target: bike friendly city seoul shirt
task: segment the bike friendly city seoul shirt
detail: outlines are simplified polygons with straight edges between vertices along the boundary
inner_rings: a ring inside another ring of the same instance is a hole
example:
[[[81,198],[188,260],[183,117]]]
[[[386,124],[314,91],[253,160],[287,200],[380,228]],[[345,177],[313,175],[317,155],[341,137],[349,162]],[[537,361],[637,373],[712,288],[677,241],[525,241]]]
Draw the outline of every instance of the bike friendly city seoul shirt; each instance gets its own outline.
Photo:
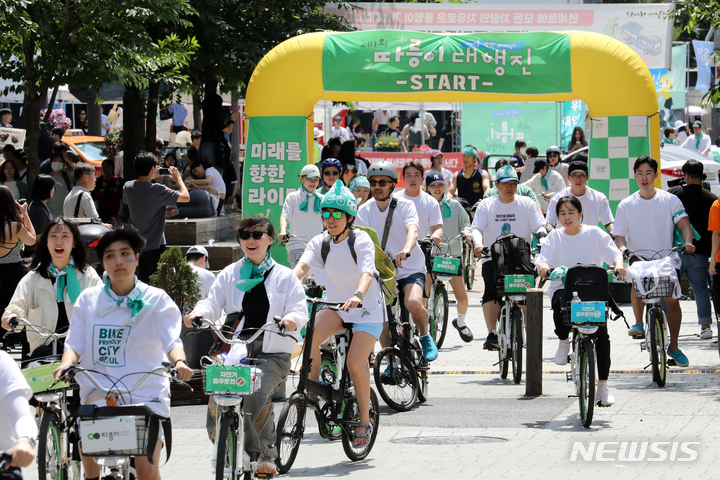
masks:
[[[167,353],[182,345],[179,335],[181,328],[181,315],[179,309],[168,295],[162,290],[137,281],[135,288],[127,297],[116,297],[110,289],[111,296],[106,291],[105,286],[98,286],[84,290],[77,299],[64,349],[71,349],[81,357],[78,366],[97,372],[93,377],[105,388],[110,388],[116,380],[128,374],[137,373],[123,379],[121,387],[132,387],[146,373],[168,361]],[[137,391],[119,398],[121,404],[145,404],[155,413],[166,417],[170,415],[169,380],[164,375],[152,375]],[[78,374],[76,378],[81,390],[81,399],[88,397],[95,388],[84,376]],[[133,309],[125,305],[118,305],[118,300],[127,300],[143,300],[143,307],[133,316]]]

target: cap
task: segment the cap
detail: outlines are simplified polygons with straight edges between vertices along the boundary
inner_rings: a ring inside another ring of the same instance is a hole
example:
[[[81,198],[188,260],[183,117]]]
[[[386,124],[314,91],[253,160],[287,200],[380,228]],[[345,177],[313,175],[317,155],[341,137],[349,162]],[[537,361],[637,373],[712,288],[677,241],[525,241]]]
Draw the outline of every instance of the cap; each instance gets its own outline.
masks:
[[[190,254],[197,253],[198,253],[206,257],[206,269],[209,269],[209,256],[208,252],[205,247],[204,247],[200,245],[196,245],[189,248],[186,253],[186,256]]]
[[[324,133],[324,132],[317,127],[314,127],[314,138],[319,138],[323,137]]]
[[[436,149],[435,149],[430,152],[430,158],[433,158],[439,156],[443,156],[444,154],[440,151]]]
[[[432,173],[425,178],[426,186],[429,187],[436,184],[441,183],[445,184],[444,183],[444,181],[442,177],[437,173]]]
[[[703,127],[703,123],[700,121],[695,121],[693,124],[693,128],[701,128]]]
[[[540,170],[548,165],[548,161],[539,158],[535,160],[533,173],[538,173]]]
[[[303,167],[301,171],[300,176],[304,176],[307,178],[311,178],[320,177],[320,172],[317,166],[308,164]]]
[[[690,159],[683,164],[682,169],[683,173],[691,176],[697,178],[702,178],[703,181],[708,177],[704,173],[704,165],[699,161],[694,159]]]
[[[674,125],[675,129],[681,128],[680,127],[685,125],[685,123],[681,120],[677,120]]]
[[[365,188],[370,189],[369,181],[367,177],[362,175],[358,175],[352,179],[349,183],[348,188],[351,192],[359,188]]]
[[[502,167],[497,171],[496,176],[496,181],[504,183],[510,181],[519,181],[515,168],[509,165],[507,165]]]
[[[577,171],[581,171],[586,175],[588,175],[589,169],[588,171],[588,167],[586,163],[582,161],[574,161],[569,164],[568,169],[568,175],[570,175],[574,172]]]
[[[341,121],[342,119],[342,117],[340,116],[335,116],[334,119],[334,121]]]

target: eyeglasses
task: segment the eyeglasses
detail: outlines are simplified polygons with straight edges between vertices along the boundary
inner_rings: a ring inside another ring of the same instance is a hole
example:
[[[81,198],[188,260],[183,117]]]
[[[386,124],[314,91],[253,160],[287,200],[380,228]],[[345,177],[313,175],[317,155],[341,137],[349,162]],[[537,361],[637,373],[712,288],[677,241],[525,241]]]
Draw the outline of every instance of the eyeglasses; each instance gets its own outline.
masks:
[[[393,182],[382,180],[379,181],[375,180],[369,180],[369,184],[373,187],[379,185],[380,187],[384,187],[387,185],[392,183]]]
[[[652,177],[657,174],[654,172],[645,172],[647,173],[636,172],[635,175],[636,177],[645,178],[652,178]]]
[[[335,219],[341,219],[342,217],[342,213],[344,212],[338,211],[332,211],[334,212],[327,211],[323,211],[321,216],[325,219],[329,219],[331,215]]]
[[[266,232],[257,230],[253,231],[249,231],[243,230],[239,232],[239,236],[242,240],[246,240],[250,239],[251,235],[254,240],[260,240]]]
[[[327,171],[327,170],[323,172],[324,177],[325,176],[337,176],[341,173],[337,171]]]

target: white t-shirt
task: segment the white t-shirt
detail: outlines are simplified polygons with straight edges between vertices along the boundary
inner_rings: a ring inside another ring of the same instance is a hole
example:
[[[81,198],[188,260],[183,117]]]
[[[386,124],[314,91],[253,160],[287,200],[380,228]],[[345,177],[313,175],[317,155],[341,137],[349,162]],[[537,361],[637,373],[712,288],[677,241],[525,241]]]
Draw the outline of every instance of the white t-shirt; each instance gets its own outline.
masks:
[[[405,189],[401,192],[394,193],[396,198],[402,198],[411,201],[415,206],[420,224],[418,232],[418,238],[422,239],[429,235],[431,226],[443,226],[443,218],[439,202],[426,192],[420,191],[419,195],[415,197],[408,196]]]
[[[8,182],[3,182],[2,185],[6,186],[11,192],[12,194],[14,199],[18,200],[20,199],[20,195],[19,190],[17,185],[17,181],[6,181]]]
[[[678,134],[677,132],[676,140],[677,140],[679,145],[683,145],[683,144],[688,137],[688,135],[684,132],[679,132]]]
[[[377,124],[380,125],[387,125],[388,119],[389,119],[389,115],[383,110],[376,110],[374,113],[374,118],[377,119]]]
[[[403,250],[407,238],[406,227],[410,225],[420,225],[415,204],[403,198],[397,198],[397,205],[393,213],[393,218],[385,250],[394,258],[396,254]],[[360,207],[356,221],[357,225],[366,226],[372,228],[378,233],[378,237],[381,242],[389,207],[385,211],[381,212],[375,199],[370,199]],[[397,279],[403,279],[415,273],[426,273],[424,254],[416,242],[410,253],[410,257],[402,262],[402,267],[397,269]]]
[[[423,178],[427,178],[430,175],[434,173],[440,174],[444,181],[448,190],[452,184],[453,172],[441,166],[442,171],[438,171],[431,167],[431,168],[426,171]]]
[[[222,176],[216,168],[211,166],[206,171],[206,176],[212,176],[212,178],[210,186],[217,190],[218,194],[226,194],[226,186]]]
[[[428,129],[429,132],[434,135],[433,132],[437,133],[436,132],[436,128],[437,122],[435,118],[432,113],[425,111],[427,112],[423,112],[423,120],[425,125]]]
[[[76,301],[64,350],[71,349],[81,357],[78,366],[98,372],[94,376],[97,382],[105,388],[110,388],[114,382],[109,379],[118,379],[129,373],[148,372],[168,361],[167,353],[183,345],[179,337],[181,328],[181,315],[177,306],[164,291],[138,281],[135,287],[142,292],[141,298],[149,303],[135,317],[131,317],[132,310],[125,306],[117,306],[116,300],[110,297],[103,286],[92,287],[83,291]],[[155,413],[166,417],[170,416],[169,381],[165,376],[153,375],[137,390],[131,395],[125,395],[123,401],[127,404],[144,403]],[[85,399],[95,388],[82,374],[75,377],[81,391],[81,399]],[[131,388],[142,375],[132,375],[123,381]],[[134,299],[135,289],[129,296]]]
[[[565,184],[560,174],[550,168],[546,176],[548,186],[547,190],[542,184],[542,176],[538,173],[533,175],[524,185],[532,188],[537,197],[543,212],[546,214],[550,200],[545,198],[545,194],[548,193],[555,194],[565,188]]]
[[[629,249],[645,257],[660,251],[660,256],[668,253],[661,251],[673,248],[673,241],[674,225],[681,219],[688,216],[685,212],[682,202],[677,196],[657,189],[654,197],[648,200],[642,198],[639,191],[621,201],[617,208],[614,229],[614,235],[625,237]]]
[[[323,232],[323,225],[321,212],[314,213],[315,194],[319,194],[317,188],[312,197],[308,197],[308,205],[307,212],[300,211],[301,198],[304,196],[302,190],[297,190],[287,195],[282,209],[281,218],[286,219],[289,223],[289,231],[307,243],[314,237]],[[304,244],[293,238],[288,241],[287,248],[288,251],[300,250],[305,248]]]
[[[330,138],[338,137],[342,137],[343,142],[350,140],[350,138],[346,129],[342,127],[338,128],[333,127],[331,130],[331,134]]]
[[[27,403],[24,411],[8,410],[9,405],[5,402],[10,394],[20,392],[28,401],[32,396],[32,391],[17,365],[7,352],[0,350],[0,451],[6,451],[15,446],[20,436],[26,436],[33,439],[37,437],[38,429]]]
[[[556,206],[558,201],[565,196],[573,196],[581,202],[583,211],[583,225],[589,225],[596,226],[601,222],[604,226],[615,221],[606,196],[600,192],[591,188],[587,187],[584,195],[580,196],[573,195],[570,186],[555,195],[550,201],[547,212],[547,222],[555,227],[558,220],[556,212]]]
[[[536,263],[538,267],[545,264],[552,268],[564,266],[569,268],[579,264],[603,266],[603,262],[613,266],[616,258],[621,257],[621,253],[615,245],[610,235],[597,226],[583,225],[579,233],[575,235],[567,235],[564,228],[557,229],[550,232],[542,247],[540,255]],[[551,281],[547,296],[552,299],[555,292],[563,287],[562,280]]]
[[[498,195],[483,200],[478,205],[472,225],[473,237],[477,245],[491,246],[500,236],[511,233],[517,236],[525,238],[528,242],[532,242],[532,233],[537,231],[544,226],[545,222],[543,217],[535,202],[528,198],[516,195],[513,202],[505,204],[500,201]],[[490,262],[491,258],[483,258],[481,263]]]
[[[694,134],[688,136],[686,140],[681,144],[682,147],[698,153],[698,154],[702,154],[703,151],[710,146],[711,142],[710,136],[704,133],[697,148],[696,145],[697,142]],[[707,153],[710,155],[710,152]]]
[[[338,244],[331,240],[330,249],[325,264],[323,264],[321,250],[324,234],[318,235],[311,240],[299,261],[318,271],[322,270],[326,273],[329,280],[326,284],[326,300],[336,302],[345,302],[351,298],[358,289],[360,278],[363,273],[377,274],[374,261],[375,255],[375,246],[368,234],[355,228],[355,238],[354,249],[357,259],[357,266],[353,259],[347,238]],[[384,323],[384,304],[378,282],[373,280],[367,293],[362,302],[363,308],[357,309],[352,309],[348,312],[336,311],[345,322],[358,323]]]
[[[190,264],[190,265],[194,272],[198,274],[199,285],[201,298],[207,298],[208,293],[213,284],[215,280],[215,275],[211,272],[204,268],[199,267],[195,265]]]

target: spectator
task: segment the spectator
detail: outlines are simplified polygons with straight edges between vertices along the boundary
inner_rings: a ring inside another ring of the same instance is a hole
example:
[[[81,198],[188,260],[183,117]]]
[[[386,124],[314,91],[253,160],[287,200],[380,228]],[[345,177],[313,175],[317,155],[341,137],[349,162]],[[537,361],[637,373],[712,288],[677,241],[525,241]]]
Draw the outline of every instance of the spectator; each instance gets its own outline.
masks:
[[[199,151],[202,138],[202,134],[200,131],[194,130],[191,135],[191,146],[198,150]]]
[[[223,174],[223,182],[225,183],[226,193],[225,205],[234,205],[236,198],[237,191],[238,187],[238,183],[236,171],[234,165],[231,164],[227,170]],[[224,211],[221,210],[220,215],[224,215]]]
[[[526,152],[527,157],[525,166],[523,170],[519,176],[521,183],[527,182],[533,175],[534,163],[538,158],[539,152],[536,147],[531,146],[526,148]],[[550,147],[553,148],[558,148],[556,147]]]
[[[380,135],[384,133],[388,128],[389,111],[385,110],[375,110],[374,114],[372,126],[372,132],[376,135]]]
[[[678,142],[675,137],[676,137],[676,132],[674,128],[666,128],[664,131],[664,136],[661,143],[665,144],[678,145]]]
[[[190,132],[183,126],[180,130],[176,135],[174,145],[181,148],[185,148],[189,146],[192,142],[192,137]]]
[[[191,198],[178,170],[174,167],[170,167],[170,176],[178,183],[179,191],[172,190],[162,185],[154,184],[150,181],[157,176],[159,167],[155,156],[148,152],[140,152],[134,160],[134,167],[139,176],[137,180],[126,182],[123,188],[123,201],[127,207],[125,215],[146,240],[146,245],[140,256],[140,260],[137,270],[138,278],[144,282],[148,282],[151,274],[155,273],[160,256],[164,252],[166,243],[164,232],[166,213],[166,207],[175,206],[178,201],[188,202]]]
[[[16,150],[14,146],[8,144],[3,147],[3,155],[4,161],[12,161],[13,157],[13,152]]]
[[[65,164],[64,169],[69,172],[74,171],[75,164],[82,162],[82,161],[71,147],[66,142],[60,141],[56,141],[53,145],[52,152],[53,154],[58,153],[62,155]],[[52,168],[50,158],[49,158],[40,163],[40,174],[51,174]]]
[[[75,186],[67,196],[64,201],[63,206],[64,218],[83,218],[90,219],[98,223],[102,223],[94,203],[91,192],[96,188],[96,176],[94,166],[86,163],[80,163],[75,166],[74,174]],[[108,224],[103,224],[108,228],[112,229],[112,225]]]
[[[350,140],[350,138],[346,129],[342,127],[342,116],[335,116],[333,120],[333,126],[331,130],[331,137],[340,137],[343,142]]]
[[[423,135],[426,140],[431,136],[426,126],[423,124],[418,112],[413,112],[410,117],[411,123],[406,125],[402,132],[405,150],[409,152],[415,147],[423,146]]]
[[[120,177],[115,175],[115,166],[113,160],[107,159],[102,162],[102,169],[103,175],[97,179],[97,183],[92,195],[93,199],[98,203],[98,213],[102,222],[115,224],[120,222],[119,212],[122,201],[124,180]]]
[[[2,108],[4,109],[0,109],[0,127],[7,128],[13,128],[11,124],[13,114],[12,110],[7,108]]]
[[[585,136],[585,132],[581,126],[576,126],[573,131],[571,138],[568,143],[566,150],[568,153],[572,153],[574,151],[588,146]]]
[[[49,158],[52,153],[52,147],[56,141],[55,139],[48,130],[47,125],[41,122],[39,133],[38,142],[38,159],[42,161]]]
[[[203,158],[193,164],[191,172],[195,178],[187,181],[188,189],[192,191],[198,189],[207,191],[213,196],[213,211],[220,216],[226,195],[226,187],[221,174],[215,167],[209,165],[207,161]]]
[[[12,161],[16,167],[17,173],[17,180],[18,180],[27,185],[27,158],[25,150],[19,150],[15,149],[13,153]]]
[[[186,153],[186,158],[185,156],[186,163],[185,167],[183,171],[183,180],[188,180],[186,179],[192,178],[192,169],[194,165],[199,159],[199,151],[195,148],[191,146]]]
[[[14,162],[5,162],[0,169],[0,185],[6,186],[12,193],[16,200],[27,199],[27,185],[18,179],[17,171]]]
[[[677,120],[674,125],[677,132],[676,139],[679,145],[682,145],[688,136],[688,129],[682,120]]]
[[[112,123],[108,120],[108,116],[103,113],[101,115],[101,136],[105,137],[107,134],[112,128]]]
[[[356,140],[356,152],[366,152],[369,150],[366,146],[366,139],[363,137],[358,137]]]
[[[443,179],[446,186],[446,195],[452,199],[452,195],[449,191],[452,185],[453,176],[453,172],[443,167],[444,158],[443,153],[439,150],[432,150],[430,154],[431,168],[426,171],[424,175],[425,178],[435,173],[439,174]]]
[[[28,209],[28,214],[36,232],[43,232],[46,226],[53,220],[53,216],[47,206],[47,202],[54,196],[56,181],[50,175],[39,175],[33,184],[32,189],[32,196],[33,200]]]
[[[226,123],[226,114],[227,110],[222,106],[222,98],[217,94],[212,94],[203,101],[203,112],[206,113],[203,118],[202,131],[202,148],[200,149],[201,159],[205,160],[207,165],[214,168],[219,172],[221,177],[226,167],[227,161],[223,147],[225,140],[224,134],[231,134],[236,116],[234,113]]]
[[[569,186],[568,171],[568,164],[560,161],[560,148],[556,146],[550,146],[546,151],[546,157],[550,168],[559,174],[564,181],[566,187]],[[527,150],[534,149],[536,153],[537,150],[529,146]],[[526,168],[531,168],[526,165]],[[582,155],[581,153],[576,155]]]
[[[64,212],[63,207],[65,199],[73,188],[74,184],[72,177],[67,173],[68,166],[62,153],[53,153],[50,159],[50,176],[56,181],[54,195],[50,198],[46,204],[52,214],[53,218],[62,217]]]
[[[429,137],[426,137],[426,141],[429,142],[432,137],[436,136],[437,133],[436,128],[437,122],[433,114],[427,111],[422,111],[423,122],[429,133]]]
[[[78,115],[78,120],[75,126],[76,129],[80,129],[85,133],[83,134],[87,135],[88,127],[87,118],[87,114],[85,110],[81,110],[79,114]]]
[[[323,147],[319,142],[319,139],[323,137],[324,132],[317,127],[314,127],[314,148],[313,152],[314,162],[317,163],[320,161],[321,152]]]
[[[187,117],[188,112],[184,105],[180,104],[171,104],[167,109],[170,114],[172,114],[172,129],[171,133],[177,134],[183,131],[184,127],[184,123]]]
[[[551,169],[547,161],[543,159],[539,159],[534,162],[533,176],[525,185],[533,189],[540,203],[543,214],[546,214],[549,203],[553,196],[565,188],[565,182],[558,172]]]
[[[55,142],[59,142],[62,141],[62,138],[64,134],[64,130],[61,128],[53,128],[51,132],[51,136]]]
[[[703,156],[710,158],[711,140],[709,136],[702,131],[703,125],[701,121],[695,121],[693,124],[694,135],[690,136],[683,142],[682,147],[694,151]]]
[[[685,185],[672,187],[667,191],[679,197],[689,217],[690,224],[699,235],[695,237],[693,244],[696,249],[694,255],[681,255],[681,265],[679,277],[685,272],[694,294],[697,310],[698,323],[701,327],[700,338],[705,339],[712,339],[711,320],[711,305],[708,290],[708,264],[712,248],[712,235],[708,229],[708,222],[712,206],[719,198],[709,191],[704,189],[702,183],[707,178],[703,171],[704,167],[701,162],[691,159],[683,165],[682,170],[684,175]]]
[[[519,174],[523,171],[527,157],[526,154],[526,143],[522,140],[516,140],[515,145],[515,153],[511,156],[510,160],[512,166],[516,168],[516,172]]]
[[[201,300],[207,298],[209,292],[215,280],[215,276],[209,270],[209,258],[208,253],[205,247],[198,245],[189,248],[186,254],[186,260],[193,270],[198,276],[198,285],[200,289]]]
[[[399,110],[398,113],[399,127],[398,127],[402,132],[402,130],[407,124],[411,123],[411,121],[408,114],[408,111],[404,110]]]
[[[452,124],[454,117],[451,115],[446,118],[444,127],[442,128],[439,141],[438,150],[445,153],[452,152],[454,144],[453,140],[453,136],[455,133],[456,128]]]
[[[162,149],[163,149],[165,145],[163,140],[161,139],[156,139],[155,146],[154,154],[156,155],[159,164],[162,163],[163,159]]]

